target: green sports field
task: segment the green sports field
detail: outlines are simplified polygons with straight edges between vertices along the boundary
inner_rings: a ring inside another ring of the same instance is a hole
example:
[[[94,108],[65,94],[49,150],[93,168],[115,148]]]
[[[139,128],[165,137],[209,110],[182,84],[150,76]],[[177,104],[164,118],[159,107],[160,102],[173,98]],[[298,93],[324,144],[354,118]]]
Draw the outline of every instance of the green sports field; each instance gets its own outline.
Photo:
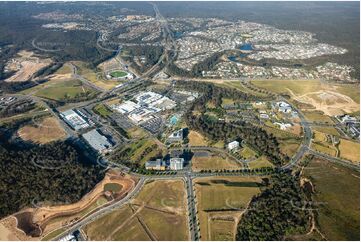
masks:
[[[120,78],[124,77],[128,75],[128,73],[123,71],[114,71],[110,73],[111,76],[115,78]]]

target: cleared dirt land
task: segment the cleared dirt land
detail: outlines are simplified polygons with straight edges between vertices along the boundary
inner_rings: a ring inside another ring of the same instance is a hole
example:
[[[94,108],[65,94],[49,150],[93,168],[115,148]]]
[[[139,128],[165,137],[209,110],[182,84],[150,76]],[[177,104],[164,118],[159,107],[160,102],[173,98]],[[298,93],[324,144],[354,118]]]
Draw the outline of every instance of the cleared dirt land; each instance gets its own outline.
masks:
[[[17,224],[17,219],[13,216],[9,216],[1,220],[0,225],[0,240],[3,241],[14,241],[19,240],[17,241],[32,240],[38,240],[36,239],[26,235],[23,231],[16,228]]]
[[[65,131],[56,118],[52,117],[47,117],[42,120],[39,120],[36,124],[32,125],[28,125],[24,126],[18,130],[18,134],[23,140],[28,141],[35,142],[33,143],[43,144],[62,139],[66,137],[66,133]]]
[[[137,197],[130,203],[115,211],[102,217],[86,226],[85,231],[90,240],[189,240],[189,230],[187,226],[186,194],[183,180],[160,180],[147,183]]]
[[[359,172],[321,159],[313,159],[310,163],[304,170],[304,176],[308,177],[312,183],[312,186],[315,190],[312,195],[314,201],[317,207],[317,227],[320,233],[324,236],[326,240],[360,240],[360,189],[360,181]]]
[[[321,111],[330,116],[339,115],[345,113],[351,113],[359,111],[360,106],[359,101],[359,84],[332,84],[318,80],[256,80],[251,83],[258,87],[266,89],[276,93],[288,93],[294,100],[312,105],[317,110]]]
[[[7,82],[22,82],[26,81],[32,77],[36,72],[49,65],[52,63],[51,59],[40,59],[39,57],[35,57],[33,52],[24,51],[20,51],[18,54],[19,57],[15,58],[11,64],[9,65],[10,69],[17,70],[15,74],[5,80]]]
[[[199,133],[195,131],[191,130],[188,135],[189,141],[189,145],[192,146],[207,146],[207,142],[205,138]]]
[[[46,77],[50,79],[51,80],[57,80],[68,79],[72,78],[72,71],[71,67],[67,64],[65,64],[53,74]]]
[[[43,238],[50,239],[61,233],[61,229],[63,226],[71,224],[79,220],[101,206],[105,206],[116,200],[120,199],[125,196],[133,189],[137,182],[137,179],[119,172],[113,170],[108,172],[103,180],[95,186],[93,190],[84,196],[81,200],[76,203],[64,205],[40,205],[36,208],[27,208],[7,218],[17,218],[17,226],[8,226],[12,234],[17,235],[21,229],[22,236],[28,235],[32,234],[32,238],[27,236],[27,239],[34,239],[38,240]]]
[[[216,178],[198,178],[194,180],[196,190],[197,202],[200,222],[201,240],[234,240],[235,238],[236,228],[241,215],[247,207],[252,197],[260,192],[260,190],[262,179],[258,177],[218,177]]]

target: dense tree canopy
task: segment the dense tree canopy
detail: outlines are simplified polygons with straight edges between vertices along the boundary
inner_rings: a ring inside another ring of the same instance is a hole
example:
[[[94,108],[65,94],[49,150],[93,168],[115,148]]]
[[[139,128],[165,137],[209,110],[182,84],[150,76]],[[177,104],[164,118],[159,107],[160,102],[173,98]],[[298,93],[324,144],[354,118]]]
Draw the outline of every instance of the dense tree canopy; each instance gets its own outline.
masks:
[[[249,207],[243,216],[238,226],[236,238],[238,240],[249,241],[272,240],[283,240],[284,236],[296,233],[304,233],[309,226],[310,216],[310,206],[303,191],[299,185],[299,180],[297,176],[294,176],[287,172],[280,172],[272,176],[270,188],[268,188],[259,195],[253,198]]]
[[[273,135],[269,134],[263,129],[249,122],[239,121],[231,123],[212,118],[205,114],[206,110],[206,103],[211,100],[217,108],[221,108],[222,98],[228,98],[246,100],[255,100],[260,99],[254,96],[235,89],[219,87],[209,83],[193,82],[180,81],[176,83],[180,86],[185,87],[189,90],[193,90],[201,92],[202,96],[196,101],[186,114],[186,119],[188,127],[191,129],[197,130],[212,140],[220,140],[229,141],[237,139],[241,139],[261,153],[267,156],[272,163],[276,165],[281,165],[289,160],[288,156],[281,153],[277,139]],[[201,114],[197,115],[193,115],[193,110],[198,110]]]
[[[88,164],[81,160],[76,150],[71,146],[62,142],[58,142],[45,145],[37,146],[27,149],[17,150],[6,147],[0,146],[0,170],[2,171],[0,175],[0,218],[13,213],[27,206],[30,206],[32,202],[49,202],[72,203],[77,201],[94,187],[104,176],[104,172],[97,166]]]

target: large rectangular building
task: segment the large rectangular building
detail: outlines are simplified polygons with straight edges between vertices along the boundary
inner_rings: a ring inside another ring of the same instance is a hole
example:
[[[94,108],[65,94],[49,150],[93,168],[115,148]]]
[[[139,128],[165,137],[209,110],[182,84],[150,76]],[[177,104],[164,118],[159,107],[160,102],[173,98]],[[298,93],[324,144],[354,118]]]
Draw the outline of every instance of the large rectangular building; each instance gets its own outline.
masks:
[[[78,131],[78,130],[90,127],[89,123],[85,120],[86,119],[72,109],[60,113],[60,115],[65,121],[68,124],[75,130]]]
[[[83,137],[91,147],[101,153],[103,153],[109,150],[113,145],[109,142],[107,138],[99,133],[96,129],[94,129],[82,135]]]
[[[134,97],[135,102],[129,100],[124,102],[120,104],[112,105],[113,109],[125,115],[136,124],[140,124],[148,121],[155,118],[154,114],[155,114],[161,111],[174,108],[176,104],[173,100],[154,92],[149,91],[147,92],[142,92]]]
[[[139,108],[140,108],[140,106],[133,102],[128,100],[120,104],[113,105],[112,108],[119,112],[123,114],[126,114],[131,112]]]

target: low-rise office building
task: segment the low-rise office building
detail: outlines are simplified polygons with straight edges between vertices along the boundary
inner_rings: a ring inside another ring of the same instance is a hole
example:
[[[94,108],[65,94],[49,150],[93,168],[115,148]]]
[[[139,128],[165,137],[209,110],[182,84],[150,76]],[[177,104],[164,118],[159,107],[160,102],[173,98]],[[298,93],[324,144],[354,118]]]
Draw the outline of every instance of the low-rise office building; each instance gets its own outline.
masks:
[[[240,146],[239,142],[238,141],[234,141],[229,143],[228,144],[227,146],[228,150],[232,151],[239,148]]]
[[[166,169],[166,165],[164,161],[161,160],[163,159],[157,159],[153,161],[147,161],[145,164],[146,171],[147,170],[164,170]]]
[[[181,130],[178,130],[174,132],[169,136],[167,140],[172,143],[173,142],[181,142],[183,139],[183,129],[179,129]]]
[[[171,158],[170,161],[170,170],[182,170],[183,168],[184,162],[184,158]]]

